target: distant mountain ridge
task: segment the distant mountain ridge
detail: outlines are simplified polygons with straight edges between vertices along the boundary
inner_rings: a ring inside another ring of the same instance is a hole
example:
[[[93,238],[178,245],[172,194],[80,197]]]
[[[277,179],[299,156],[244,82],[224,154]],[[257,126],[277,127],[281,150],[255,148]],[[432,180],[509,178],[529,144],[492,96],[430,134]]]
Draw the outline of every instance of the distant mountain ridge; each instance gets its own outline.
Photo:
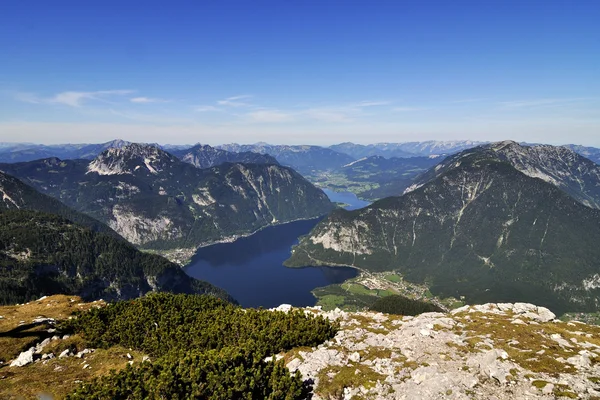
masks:
[[[242,145],[234,143],[217,146],[217,148],[237,153],[246,152],[252,152],[264,154],[268,154],[276,159],[280,164],[291,167],[304,175],[310,175],[316,171],[327,170],[332,170],[343,166],[355,160],[355,158],[346,154],[341,153],[325,147],[309,145],[272,145],[265,143],[250,144]]]
[[[64,159],[92,159],[105,150],[111,148],[121,148],[131,143],[118,139],[99,144],[62,144],[56,145],[24,144],[12,144],[6,143],[4,147],[0,147],[0,162],[24,162],[53,157]]]
[[[600,165],[600,148],[582,146],[580,145],[569,144],[567,145],[563,145],[563,147],[566,147],[591,160]]]
[[[245,163],[268,164],[279,164],[275,158],[267,154],[247,151],[241,152],[233,152],[206,145],[198,144],[190,148],[169,150],[170,152],[181,160],[189,163],[199,168],[207,168],[219,165],[225,163]]]
[[[464,295],[468,302],[502,301],[535,301],[559,312],[597,309],[600,304],[600,227],[600,211],[585,206],[551,183],[525,174],[497,154],[504,149],[519,146],[510,159],[521,160],[530,152],[513,142],[501,142],[466,151],[431,169],[426,175],[431,176],[422,186],[402,196],[383,199],[357,211],[336,210],[316,226],[310,234],[302,238],[285,265],[295,266],[316,265],[348,265],[371,271],[397,271],[410,281],[428,285],[433,295],[459,297]],[[533,152],[542,151],[546,154],[563,155],[562,147],[546,153],[544,147]]]
[[[253,144],[224,144],[210,147],[235,153],[250,152],[272,155],[284,165],[291,166],[306,173],[308,168],[325,169],[336,168],[358,159],[373,156],[408,158],[417,156],[448,155],[470,148],[485,144],[490,142],[463,140],[455,140],[443,141],[429,140],[423,141],[388,143],[376,143],[365,145],[348,142],[332,145],[328,147],[307,145],[274,145],[262,142]],[[21,162],[54,157],[62,159],[93,159],[103,151],[112,147],[119,148],[131,143],[120,139],[116,139],[105,143],[95,144],[68,144],[46,145],[30,143],[20,143],[0,142],[0,162]],[[568,144],[563,146],[571,149],[597,163],[600,163],[600,149],[572,144]],[[180,157],[183,151],[196,146],[189,145],[169,144],[162,145],[152,144]],[[298,159],[299,152],[310,158],[304,161]],[[318,160],[319,155],[332,158],[330,161]],[[354,160],[345,159],[343,163],[344,156],[351,156]],[[334,152],[324,151],[323,148]]]
[[[274,223],[318,217],[330,211],[334,207],[326,195],[290,168],[272,164],[241,164],[227,163],[207,169],[199,169],[154,146],[131,144],[121,148],[108,149],[93,160],[61,160],[54,158],[23,163],[0,164],[0,168],[47,194],[61,200],[66,204],[105,223],[131,242],[142,247],[162,250],[183,248],[194,249],[199,245],[238,235],[247,234]]]
[[[405,158],[421,156],[442,155],[452,154],[469,148],[484,144],[485,142],[466,140],[440,141],[429,140],[431,141],[413,142],[387,143],[379,143],[364,145],[347,142],[329,146],[329,148],[349,155],[358,158],[374,156],[380,156],[388,158],[394,157]]]

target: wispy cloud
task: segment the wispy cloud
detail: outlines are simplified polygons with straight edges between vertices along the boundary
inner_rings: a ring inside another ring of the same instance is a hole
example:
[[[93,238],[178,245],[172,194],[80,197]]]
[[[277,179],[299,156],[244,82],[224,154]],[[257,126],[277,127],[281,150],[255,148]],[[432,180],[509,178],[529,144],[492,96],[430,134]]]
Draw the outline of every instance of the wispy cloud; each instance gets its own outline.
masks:
[[[468,103],[479,102],[486,100],[485,98],[469,98],[467,99],[462,99],[449,102],[452,104]]]
[[[141,97],[136,97],[128,99],[133,103],[139,103],[143,104],[148,103],[163,103],[168,101],[166,100],[157,98]]]
[[[222,106],[233,107],[250,107],[253,105],[251,104],[240,100],[248,99],[254,97],[251,95],[238,95],[236,96],[228,97],[228,98],[221,100],[217,101],[217,104]]]
[[[195,107],[194,106],[194,111],[201,112],[218,112],[223,111],[222,109],[211,105],[203,105]]]
[[[193,123],[193,119],[182,117],[170,115],[166,115],[159,113],[152,113],[154,114],[147,113],[143,113],[120,110],[116,110],[111,108],[107,110],[110,114],[130,120],[135,121],[147,123],[158,124],[186,124]]]
[[[426,108],[422,107],[396,107],[392,109],[392,111],[399,112],[410,112],[426,110]]]
[[[294,107],[286,109],[278,109],[262,106],[246,100],[253,98],[255,97],[251,95],[238,95],[216,101],[214,105],[201,105],[193,108],[198,112],[221,112],[230,114],[233,117],[241,117],[250,122],[267,123],[295,122],[308,121],[335,122],[346,122],[351,121],[360,116],[366,115],[364,109],[368,108],[385,106],[392,103],[386,100],[366,100],[354,103],[340,105],[312,107],[308,105],[301,107]],[[248,111],[240,114],[237,109],[245,107]]]
[[[353,120],[353,116],[350,110],[344,110],[328,108],[309,108],[307,109],[289,111],[264,109],[247,113],[245,116],[253,122],[268,123],[313,121],[328,122],[348,122]]]
[[[524,100],[501,102],[500,105],[507,108],[527,108],[549,106],[558,105],[580,101],[589,100],[588,98],[544,98],[540,99]]]
[[[361,102],[356,104],[355,107],[360,107],[358,108],[367,107],[372,107],[389,105],[392,103],[389,101],[363,101]]]
[[[283,112],[276,110],[261,110],[249,113],[246,115],[253,121],[257,122],[272,123],[285,122],[293,120],[295,118],[294,114]]]
[[[325,122],[348,122],[352,120],[355,115],[350,109],[344,110],[345,109],[322,108],[315,108],[311,109],[303,110],[302,114],[310,119]]]
[[[73,107],[81,107],[85,101],[93,100],[111,103],[106,99],[115,96],[123,96],[135,92],[131,90],[104,90],[102,91],[85,92],[69,91],[61,92],[51,97],[47,98],[41,97],[31,93],[18,93],[15,98],[20,101],[36,104],[61,104]]]

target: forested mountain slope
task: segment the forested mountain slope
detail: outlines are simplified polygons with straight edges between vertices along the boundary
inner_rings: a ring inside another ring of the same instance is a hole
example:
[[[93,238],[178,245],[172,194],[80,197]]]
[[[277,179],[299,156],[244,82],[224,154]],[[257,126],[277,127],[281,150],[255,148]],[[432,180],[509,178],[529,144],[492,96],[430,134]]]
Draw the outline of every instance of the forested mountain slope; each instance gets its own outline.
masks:
[[[95,231],[111,234],[115,237],[120,238],[118,234],[106,225],[82,213],[76,211],[54,198],[39,192],[32,187],[11,176],[0,171],[0,194],[2,197],[0,203],[0,212],[15,209],[21,209],[32,210],[56,214]]]
[[[0,303],[5,304],[25,302],[44,295],[61,294],[79,295],[85,299],[126,299],[138,297],[150,291],[169,291],[179,293],[211,294],[224,299],[231,299],[226,292],[208,283],[191,278],[184,273],[179,266],[159,256],[143,253],[124,241],[102,233],[97,233],[55,215],[23,210],[11,210],[0,213]]]

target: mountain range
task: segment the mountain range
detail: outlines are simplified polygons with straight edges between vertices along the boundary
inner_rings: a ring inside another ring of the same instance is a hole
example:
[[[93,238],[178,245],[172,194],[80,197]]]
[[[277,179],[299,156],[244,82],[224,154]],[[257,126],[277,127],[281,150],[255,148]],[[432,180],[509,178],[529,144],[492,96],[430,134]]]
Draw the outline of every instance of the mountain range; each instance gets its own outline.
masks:
[[[600,148],[582,146],[580,145],[569,144],[562,146],[569,148],[574,151],[583,156],[593,161],[598,164],[600,164]]]
[[[24,162],[53,157],[64,159],[92,159],[105,150],[111,148],[120,148],[131,143],[129,142],[117,139],[105,143],[97,144],[68,144],[46,145],[26,143],[4,143],[0,148],[0,162],[10,163],[15,162]]]
[[[484,142],[465,140],[460,140],[456,141],[427,141],[415,142],[393,143],[380,143],[364,145],[347,142],[329,146],[329,148],[339,152],[347,154],[357,159],[365,157],[378,156],[389,158],[393,157],[406,158],[412,157],[438,155],[436,156],[451,154],[483,144]]]
[[[154,146],[137,144],[130,144],[120,148],[110,148],[92,160],[63,160],[52,158],[22,163],[0,164],[0,169],[73,208],[105,223],[130,242],[142,247],[161,250],[180,249],[194,249],[203,244],[234,236],[247,234],[272,224],[317,217],[330,211],[334,207],[326,195],[293,170],[276,164],[250,164],[226,163],[210,168],[200,169]]]
[[[234,144],[219,145],[217,148],[237,153],[244,152],[252,152],[271,155],[281,164],[293,168],[305,176],[311,175],[316,171],[336,169],[356,160],[354,157],[324,147],[307,145],[272,145],[265,143],[261,143],[246,145]]]
[[[242,163],[265,164],[279,164],[277,160],[272,156],[266,154],[247,151],[241,152],[233,152],[205,145],[198,144],[190,148],[180,149],[170,149],[169,152],[177,157],[181,160],[189,163],[199,168],[207,168],[219,165],[225,163]]]
[[[596,244],[600,242],[600,211],[582,204],[582,195],[593,200],[594,173],[590,173],[591,163],[567,149],[544,146],[526,148],[513,142],[500,142],[464,151],[426,172],[419,186],[402,196],[383,199],[363,209],[352,211],[336,210],[314,228],[294,249],[286,265],[293,266],[318,265],[348,265],[369,271],[397,271],[409,281],[428,285],[433,295],[463,297],[470,303],[492,301],[532,301],[560,312],[567,310],[596,310],[600,303],[600,249]],[[571,183],[580,179],[581,191],[575,192]],[[579,175],[560,175],[566,169]],[[554,179],[539,179],[541,172]],[[585,183],[580,176],[589,178]]]

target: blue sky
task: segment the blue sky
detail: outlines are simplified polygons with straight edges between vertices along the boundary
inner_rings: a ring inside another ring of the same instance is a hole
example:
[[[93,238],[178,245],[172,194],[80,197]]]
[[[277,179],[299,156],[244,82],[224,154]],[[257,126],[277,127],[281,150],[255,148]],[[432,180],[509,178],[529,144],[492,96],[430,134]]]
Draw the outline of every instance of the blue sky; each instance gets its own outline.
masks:
[[[115,138],[158,143],[201,143],[254,142],[331,144],[344,141],[363,143],[444,139],[502,140],[507,139],[558,144],[573,143],[600,146],[600,2],[595,0],[377,1],[326,0],[270,1],[53,1],[7,0],[0,3],[0,141],[67,142],[100,142]]]

